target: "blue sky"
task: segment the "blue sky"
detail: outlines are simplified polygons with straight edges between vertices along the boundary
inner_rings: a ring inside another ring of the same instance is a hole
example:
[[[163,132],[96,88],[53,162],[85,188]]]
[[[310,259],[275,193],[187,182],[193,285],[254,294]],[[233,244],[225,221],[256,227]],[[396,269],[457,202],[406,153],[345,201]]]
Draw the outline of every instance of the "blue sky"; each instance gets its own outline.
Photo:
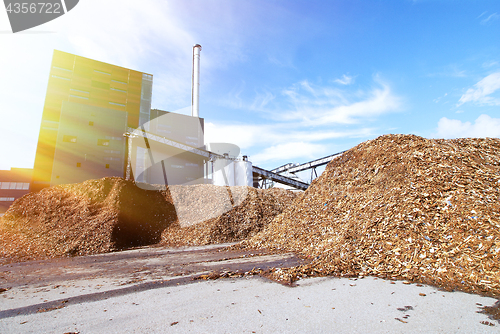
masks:
[[[271,168],[290,162],[304,162],[348,149],[364,141],[389,133],[410,133],[430,138],[485,137],[500,137],[500,1],[367,0],[363,1],[189,0],[176,1],[154,0],[82,0],[74,9],[58,19],[24,32],[12,35],[5,10],[0,10],[0,170],[16,166],[32,169],[53,49],[60,50],[153,74],[153,108],[189,114],[192,46],[197,43],[202,44],[201,61],[200,116],[205,118],[207,141],[236,143],[256,166]]]

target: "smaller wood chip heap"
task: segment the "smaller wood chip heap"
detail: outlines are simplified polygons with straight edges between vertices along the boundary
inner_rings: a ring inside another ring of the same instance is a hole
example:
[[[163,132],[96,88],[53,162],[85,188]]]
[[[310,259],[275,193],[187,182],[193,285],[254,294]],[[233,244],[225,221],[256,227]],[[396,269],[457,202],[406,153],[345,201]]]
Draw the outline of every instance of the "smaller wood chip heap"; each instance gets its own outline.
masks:
[[[295,279],[304,275],[322,275],[331,274],[343,276],[373,275],[424,282],[450,289],[456,289],[490,295],[500,296],[500,139],[477,139],[431,140],[411,135],[386,135],[359,145],[329,163],[325,171],[297,201],[296,205],[290,206],[260,233],[242,244],[244,246],[296,252],[314,260],[309,265],[282,271],[278,275]]]
[[[81,183],[50,187],[36,193],[30,193],[15,201],[0,221],[0,258],[8,259],[6,261],[37,259],[67,255],[83,255],[101,253],[132,247],[156,243],[160,241],[161,232],[176,219],[175,210],[172,204],[165,200],[165,193],[158,191],[147,191],[136,187],[134,183],[120,178],[104,178],[99,180],[91,180]]]
[[[179,218],[177,222],[163,232],[162,237],[162,243],[170,246],[201,245],[239,241],[251,237],[260,231],[298,197],[297,193],[282,189],[259,189],[248,187],[223,187],[208,185],[200,185],[196,186],[173,186],[169,187]]]

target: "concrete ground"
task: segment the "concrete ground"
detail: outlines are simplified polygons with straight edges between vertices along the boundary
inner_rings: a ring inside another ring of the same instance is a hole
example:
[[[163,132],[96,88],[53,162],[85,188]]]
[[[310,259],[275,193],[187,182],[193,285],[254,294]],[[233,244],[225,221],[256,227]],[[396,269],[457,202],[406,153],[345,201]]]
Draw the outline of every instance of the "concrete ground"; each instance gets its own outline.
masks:
[[[219,252],[220,246],[175,249],[151,248],[94,256],[6,265],[0,267],[0,333],[252,333],[490,333],[500,333],[500,323],[478,312],[482,306],[492,306],[496,299],[456,292],[443,292],[429,286],[389,281],[370,277],[361,279],[333,278],[311,278],[298,281],[295,287],[285,286],[258,276],[219,279],[214,281],[192,280],[192,277],[212,270],[247,271],[253,268],[284,267],[301,263],[292,254],[276,255],[253,254],[246,252]]]

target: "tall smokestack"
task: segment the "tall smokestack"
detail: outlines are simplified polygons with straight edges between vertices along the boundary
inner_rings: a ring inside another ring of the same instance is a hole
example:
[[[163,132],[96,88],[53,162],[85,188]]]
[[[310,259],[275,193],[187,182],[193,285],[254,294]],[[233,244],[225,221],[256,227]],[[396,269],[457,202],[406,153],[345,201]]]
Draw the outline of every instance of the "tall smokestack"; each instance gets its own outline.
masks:
[[[202,48],[198,43],[193,46],[193,58],[192,81],[192,117],[199,117],[199,102],[200,68],[200,52]]]

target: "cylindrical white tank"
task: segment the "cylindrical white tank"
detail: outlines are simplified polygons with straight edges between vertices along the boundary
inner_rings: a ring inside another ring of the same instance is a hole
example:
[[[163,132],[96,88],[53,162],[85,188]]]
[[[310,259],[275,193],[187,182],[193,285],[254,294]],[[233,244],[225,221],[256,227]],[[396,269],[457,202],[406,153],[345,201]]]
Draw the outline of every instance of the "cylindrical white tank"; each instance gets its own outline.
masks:
[[[252,163],[249,161],[236,161],[235,163],[234,161],[235,177],[235,185],[238,186],[248,186],[252,187],[253,185]]]
[[[234,161],[227,159],[217,159],[213,164],[213,184],[220,186],[234,186],[235,184],[234,165]]]

